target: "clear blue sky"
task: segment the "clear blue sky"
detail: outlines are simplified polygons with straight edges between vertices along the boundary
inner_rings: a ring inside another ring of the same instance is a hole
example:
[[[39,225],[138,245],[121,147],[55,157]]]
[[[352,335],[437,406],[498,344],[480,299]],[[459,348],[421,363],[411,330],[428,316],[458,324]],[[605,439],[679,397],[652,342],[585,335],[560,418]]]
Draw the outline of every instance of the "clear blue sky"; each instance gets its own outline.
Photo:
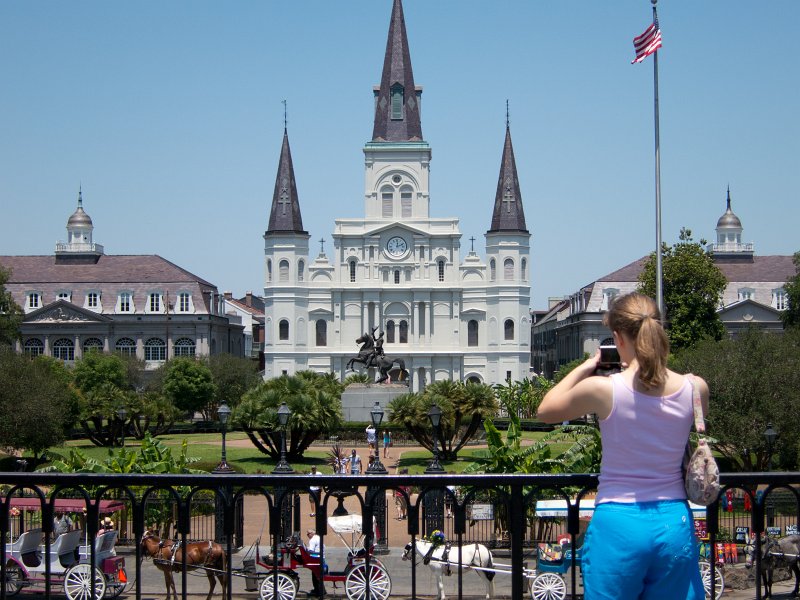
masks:
[[[372,86],[379,83],[391,6],[391,0],[176,1],[4,1],[0,3],[0,196],[4,210],[0,254],[52,254],[83,185],[84,206],[95,223],[94,239],[110,254],[159,254],[236,295],[263,289],[263,245],[283,129],[282,98],[288,101],[289,131],[305,227],[314,239],[331,239],[334,218],[363,215],[363,146],[372,133]],[[423,85],[423,134],[432,147],[431,215],[460,218],[464,254],[473,235],[480,253],[490,220],[503,142],[506,98],[510,100],[512,133],[528,226],[532,234],[532,307],[545,308],[547,297],[566,294],[654,249],[653,58],[634,66],[632,41],[651,21],[650,1],[404,0],[416,84]],[[796,34],[800,5],[796,0],[664,1],[658,4],[665,45],[659,53],[664,241],[674,242],[682,225],[711,241],[730,184],[734,208],[758,254],[789,254],[800,249],[798,92],[800,88]]]

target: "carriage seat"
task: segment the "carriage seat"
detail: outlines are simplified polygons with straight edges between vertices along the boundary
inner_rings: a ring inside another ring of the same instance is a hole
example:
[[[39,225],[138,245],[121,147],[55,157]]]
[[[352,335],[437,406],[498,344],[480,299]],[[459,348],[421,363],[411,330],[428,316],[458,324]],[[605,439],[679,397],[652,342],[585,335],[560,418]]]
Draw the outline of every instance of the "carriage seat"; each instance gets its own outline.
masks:
[[[298,562],[300,562],[310,569],[318,569],[320,566],[320,555],[315,553],[310,553],[304,545],[301,544],[298,546],[299,554]],[[322,569],[323,573],[328,573],[328,567],[323,558],[322,563]]]
[[[50,558],[51,570],[58,571],[71,567],[78,562],[78,550],[83,534],[83,530],[75,530],[59,535],[50,547]]]
[[[21,534],[16,541],[10,544],[6,544],[6,549],[7,555],[13,556],[24,563],[28,567],[38,566],[41,562],[41,556],[38,552],[43,538],[41,528],[35,528]]]
[[[102,565],[105,559],[115,557],[116,555],[115,547],[118,535],[117,530],[109,530],[98,535],[94,541],[95,565]],[[91,558],[91,551],[89,546],[80,546],[80,558],[88,562]]]

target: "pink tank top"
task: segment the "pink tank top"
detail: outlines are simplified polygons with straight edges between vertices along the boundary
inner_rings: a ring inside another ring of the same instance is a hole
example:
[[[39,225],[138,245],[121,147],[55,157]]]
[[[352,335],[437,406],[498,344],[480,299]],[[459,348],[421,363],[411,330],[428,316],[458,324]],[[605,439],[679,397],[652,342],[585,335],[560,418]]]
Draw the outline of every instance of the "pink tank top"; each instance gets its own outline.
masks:
[[[613,391],[612,409],[607,418],[600,421],[603,452],[596,503],[609,502],[631,503],[686,498],[681,467],[684,451],[693,420],[692,387],[687,378],[676,393],[661,397],[648,395],[632,390],[619,373],[611,376]]]

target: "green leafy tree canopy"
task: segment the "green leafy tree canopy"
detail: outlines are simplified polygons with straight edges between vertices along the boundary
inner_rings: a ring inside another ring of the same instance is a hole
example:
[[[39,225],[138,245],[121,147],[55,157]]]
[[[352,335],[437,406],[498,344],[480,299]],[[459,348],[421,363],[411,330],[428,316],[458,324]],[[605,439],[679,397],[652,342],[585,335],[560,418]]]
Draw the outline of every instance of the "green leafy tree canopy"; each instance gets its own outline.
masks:
[[[186,357],[172,359],[167,365],[164,376],[163,391],[179,410],[192,413],[201,412],[206,420],[211,420],[213,416],[213,407],[212,403],[216,390],[211,371],[207,365],[200,361]]]
[[[23,312],[21,308],[14,300],[11,294],[5,286],[10,277],[10,271],[0,266],[0,346],[12,346],[19,338],[19,327],[22,321],[23,316]]]
[[[673,349],[685,348],[705,338],[720,340],[726,332],[717,312],[722,294],[727,284],[725,276],[714,263],[711,255],[703,248],[705,241],[693,242],[691,230],[682,227],[678,242],[671,247],[664,245],[662,251],[663,297],[667,323],[667,332]],[[656,293],[656,255],[651,253],[639,278],[639,291],[655,299]]]
[[[800,250],[793,255],[793,262],[796,268],[796,274],[788,278],[787,282],[784,288],[786,292],[788,303],[787,309],[783,311],[781,316],[785,327],[800,327]]]

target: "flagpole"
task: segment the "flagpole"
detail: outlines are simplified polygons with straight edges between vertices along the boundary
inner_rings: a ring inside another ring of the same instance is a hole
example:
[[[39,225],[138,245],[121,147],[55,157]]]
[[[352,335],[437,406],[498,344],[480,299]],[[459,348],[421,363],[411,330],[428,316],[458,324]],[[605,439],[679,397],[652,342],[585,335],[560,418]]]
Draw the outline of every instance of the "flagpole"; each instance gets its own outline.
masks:
[[[653,52],[654,60],[654,120],[655,142],[655,180],[656,224],[656,303],[661,316],[662,324],[667,320],[664,309],[663,296],[662,245],[661,220],[661,193],[660,170],[660,148],[659,115],[658,70],[658,52]],[[657,23],[657,0],[651,0],[653,7],[653,23]]]

